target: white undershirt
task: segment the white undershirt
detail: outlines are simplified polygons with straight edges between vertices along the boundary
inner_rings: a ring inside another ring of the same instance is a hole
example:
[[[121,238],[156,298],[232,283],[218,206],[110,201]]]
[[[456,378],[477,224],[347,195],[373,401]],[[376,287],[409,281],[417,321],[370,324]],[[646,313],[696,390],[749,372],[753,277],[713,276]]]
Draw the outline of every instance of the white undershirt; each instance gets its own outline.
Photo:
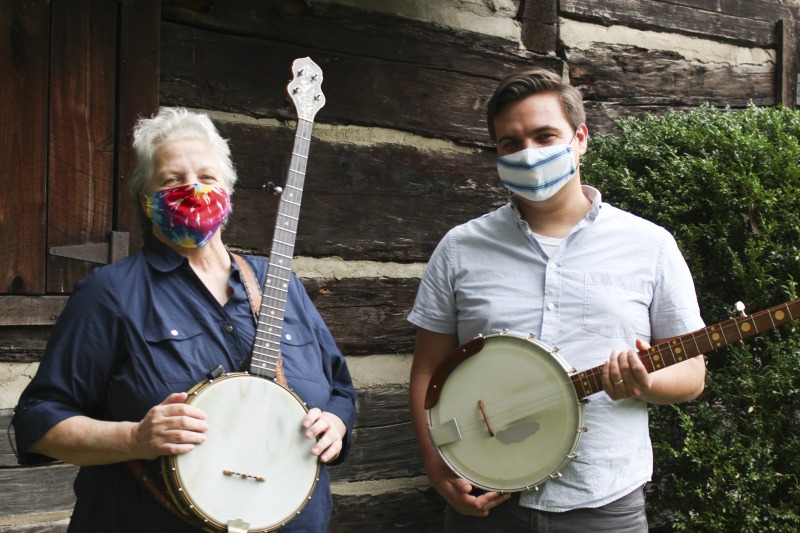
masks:
[[[537,241],[542,247],[547,255],[551,257],[554,255],[558,248],[564,240],[564,238],[560,238],[550,237],[542,235],[532,232],[532,234]]]

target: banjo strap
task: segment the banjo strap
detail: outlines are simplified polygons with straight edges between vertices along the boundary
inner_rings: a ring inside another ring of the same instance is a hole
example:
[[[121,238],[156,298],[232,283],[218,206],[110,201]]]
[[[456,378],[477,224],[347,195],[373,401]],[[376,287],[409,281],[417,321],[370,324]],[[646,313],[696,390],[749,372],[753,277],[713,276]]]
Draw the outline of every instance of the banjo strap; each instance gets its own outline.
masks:
[[[131,460],[123,463],[139,484],[147,490],[160,505],[190,525],[203,531],[214,531],[211,529],[205,529],[209,526],[195,517],[185,513],[171,501],[164,488],[157,478],[145,465],[143,461],[139,460]]]
[[[262,299],[262,293],[251,265],[240,255],[230,252],[232,256],[238,265],[243,283],[250,302],[252,313],[257,326],[259,318]],[[276,363],[276,380],[280,385],[287,386],[286,380],[282,366],[282,360],[279,353]]]

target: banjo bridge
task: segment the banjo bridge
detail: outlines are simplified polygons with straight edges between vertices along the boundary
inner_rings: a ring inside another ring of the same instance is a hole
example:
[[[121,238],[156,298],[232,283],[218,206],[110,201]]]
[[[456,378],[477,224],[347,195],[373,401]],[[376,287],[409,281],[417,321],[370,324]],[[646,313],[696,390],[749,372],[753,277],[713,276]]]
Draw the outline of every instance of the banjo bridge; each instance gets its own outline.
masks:
[[[263,477],[249,474],[241,473],[225,469],[221,472],[226,476],[237,476],[243,479],[252,479],[258,482],[266,482],[266,479]]]

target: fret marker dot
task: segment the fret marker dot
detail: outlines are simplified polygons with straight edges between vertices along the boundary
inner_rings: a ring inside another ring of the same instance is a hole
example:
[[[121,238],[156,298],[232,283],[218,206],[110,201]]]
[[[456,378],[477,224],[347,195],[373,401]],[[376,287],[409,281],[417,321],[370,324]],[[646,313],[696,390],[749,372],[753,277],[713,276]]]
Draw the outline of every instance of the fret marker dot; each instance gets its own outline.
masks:
[[[660,355],[657,355],[653,357],[654,362],[655,361],[659,361],[660,359]]]
[[[714,333],[712,336],[712,339],[716,341],[719,340],[720,337],[718,333]]]
[[[783,311],[777,311],[774,316],[778,320],[783,320],[785,316]]]
[[[744,323],[741,325],[741,329],[746,332],[750,330],[751,329],[751,325],[748,323]]]
[[[682,349],[680,347],[675,349],[675,353],[678,354],[682,353]]]

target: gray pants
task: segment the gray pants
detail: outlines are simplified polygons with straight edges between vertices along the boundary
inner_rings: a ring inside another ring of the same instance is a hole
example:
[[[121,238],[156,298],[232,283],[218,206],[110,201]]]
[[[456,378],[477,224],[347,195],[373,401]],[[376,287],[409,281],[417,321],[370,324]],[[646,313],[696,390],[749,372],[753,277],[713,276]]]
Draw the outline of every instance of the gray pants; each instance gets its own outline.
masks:
[[[600,508],[582,508],[564,512],[549,512],[530,509],[519,505],[519,494],[515,495],[508,501],[491,510],[487,518],[473,517],[461,515],[448,505],[445,515],[445,531],[449,533],[580,533],[588,532],[595,533],[644,533],[648,531],[648,524],[645,509],[644,486],[623,497]]]

